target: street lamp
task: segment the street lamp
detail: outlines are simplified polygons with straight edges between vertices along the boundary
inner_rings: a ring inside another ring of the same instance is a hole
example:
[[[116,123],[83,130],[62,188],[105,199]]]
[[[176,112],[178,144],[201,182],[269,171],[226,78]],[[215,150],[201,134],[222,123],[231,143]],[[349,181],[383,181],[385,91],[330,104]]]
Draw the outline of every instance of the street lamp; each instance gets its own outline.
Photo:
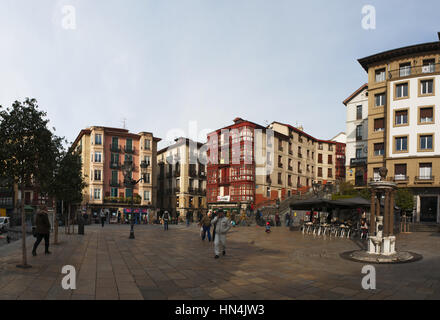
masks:
[[[132,179],[132,173],[134,168],[132,160],[126,160],[122,168],[124,177],[124,183],[126,187],[131,189],[131,209],[130,230],[130,234],[129,239],[135,239],[134,232],[134,222],[133,218],[134,214],[134,186],[144,179],[145,174],[147,173],[147,169],[149,165],[146,161],[142,161],[140,165],[141,171],[141,178],[137,181]]]

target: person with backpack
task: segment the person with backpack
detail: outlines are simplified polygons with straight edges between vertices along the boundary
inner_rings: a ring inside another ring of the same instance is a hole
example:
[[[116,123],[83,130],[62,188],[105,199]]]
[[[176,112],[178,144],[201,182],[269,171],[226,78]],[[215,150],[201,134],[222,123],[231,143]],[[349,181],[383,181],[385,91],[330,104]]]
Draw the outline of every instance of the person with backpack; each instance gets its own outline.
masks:
[[[224,211],[220,209],[217,214],[217,215],[212,221],[213,226],[215,234],[214,239],[214,243],[215,259],[218,259],[221,251],[224,257],[226,254],[226,233],[231,229],[231,224],[229,220],[224,216]]]

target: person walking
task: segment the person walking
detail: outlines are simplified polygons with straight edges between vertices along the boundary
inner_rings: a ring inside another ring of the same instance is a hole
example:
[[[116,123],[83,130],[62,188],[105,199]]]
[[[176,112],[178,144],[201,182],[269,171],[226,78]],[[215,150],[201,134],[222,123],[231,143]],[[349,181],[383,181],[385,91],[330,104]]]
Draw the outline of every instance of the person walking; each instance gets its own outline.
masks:
[[[188,228],[190,224],[190,213],[188,210],[186,213],[186,224]]]
[[[100,217],[102,226],[103,228],[105,223],[106,217],[106,216],[103,210],[100,211]]]
[[[290,227],[291,221],[291,219],[290,212],[287,212],[285,216],[286,226],[286,227]]]
[[[224,216],[224,211],[220,209],[216,217],[212,221],[214,228],[215,233],[214,240],[215,259],[218,259],[221,251],[222,251],[223,256],[226,255],[226,233],[231,229],[231,224],[229,220]]]
[[[169,212],[167,211],[165,211],[164,215],[163,213],[163,217],[162,220],[163,218],[164,227],[164,231],[167,231],[168,229],[168,225],[170,217]]]
[[[211,220],[208,214],[205,214],[202,218],[200,223],[203,229],[202,236],[202,240],[204,241],[207,233],[208,241],[211,242],[211,231],[210,233],[211,225]]]
[[[35,256],[37,255],[36,251],[38,246],[44,237],[45,243],[45,254],[52,254],[49,250],[49,244],[51,225],[48,216],[47,208],[45,207],[44,207],[37,213],[36,218],[36,241],[33,246],[32,255]]]

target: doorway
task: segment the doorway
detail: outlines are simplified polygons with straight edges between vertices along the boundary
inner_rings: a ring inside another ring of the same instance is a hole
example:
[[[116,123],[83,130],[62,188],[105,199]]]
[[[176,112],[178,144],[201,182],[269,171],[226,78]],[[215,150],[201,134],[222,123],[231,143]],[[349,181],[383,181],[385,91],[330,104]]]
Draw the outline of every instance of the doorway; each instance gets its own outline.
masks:
[[[425,222],[436,223],[437,219],[438,197],[421,197],[420,199],[421,203],[420,210],[420,220],[421,222]]]

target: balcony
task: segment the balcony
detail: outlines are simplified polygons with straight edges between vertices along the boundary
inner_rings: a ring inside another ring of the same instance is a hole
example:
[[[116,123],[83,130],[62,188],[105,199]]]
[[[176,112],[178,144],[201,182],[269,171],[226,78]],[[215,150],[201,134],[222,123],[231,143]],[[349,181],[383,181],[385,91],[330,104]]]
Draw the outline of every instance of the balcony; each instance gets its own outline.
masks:
[[[121,164],[118,162],[110,162],[109,166],[111,170],[112,169],[118,170],[121,169]]]
[[[278,168],[283,168],[283,164],[281,163],[279,163],[278,166]]]
[[[206,189],[200,188],[198,188],[197,191],[198,194],[204,196],[206,196]]]
[[[303,158],[302,153],[298,153],[298,158]]]
[[[130,154],[134,154],[135,152],[135,148],[133,147],[129,147],[125,146],[124,148],[124,152]]]
[[[367,165],[368,159],[368,158],[364,157],[366,158],[352,158],[350,161],[350,166],[353,167],[363,167]]]
[[[230,182],[229,177],[220,177],[222,178],[218,178],[218,183],[221,184],[229,184]]]
[[[434,183],[435,176],[418,176],[416,177],[415,178],[415,183],[420,184],[430,184]]]
[[[396,175],[394,178],[394,182],[398,183],[399,184],[407,184],[409,182],[409,178],[408,176],[400,175]]]
[[[292,166],[288,166],[288,171],[293,171],[293,167]]]
[[[362,141],[363,139],[363,137],[361,136],[356,136],[356,141]]]
[[[427,75],[435,73],[440,71],[440,64],[438,63],[434,63],[436,64],[432,64],[420,66],[410,66],[393,70],[388,72],[388,79],[391,80],[396,80],[407,77],[412,76],[423,75]]]
[[[189,188],[188,186],[188,192],[192,194],[195,193],[196,188],[195,190],[195,188],[190,186]]]
[[[110,148],[111,152],[120,153],[121,153],[121,147],[117,145],[113,144],[110,144]]]
[[[110,187],[114,187],[119,188],[120,186],[120,184],[118,180],[116,180],[110,179],[109,182]]]
[[[299,174],[302,174],[303,173],[302,169],[299,168],[298,171]]]
[[[288,155],[293,155],[293,150],[290,150],[290,148],[288,152],[290,154]]]
[[[266,183],[271,184],[272,182],[272,180],[270,176],[267,176],[266,179]]]

